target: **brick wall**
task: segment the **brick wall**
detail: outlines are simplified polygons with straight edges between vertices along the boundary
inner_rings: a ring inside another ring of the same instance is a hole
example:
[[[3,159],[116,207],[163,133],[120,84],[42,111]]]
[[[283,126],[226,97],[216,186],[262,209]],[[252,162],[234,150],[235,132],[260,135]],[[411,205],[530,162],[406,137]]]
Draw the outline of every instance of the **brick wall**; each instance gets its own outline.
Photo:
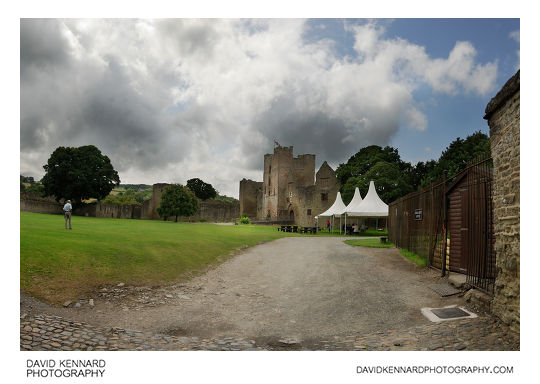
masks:
[[[493,313],[511,326],[515,330],[519,331],[520,323],[520,75],[519,70],[504,86],[501,90],[490,102],[486,108],[486,116],[490,129],[491,145],[494,167],[493,198],[494,212],[494,224],[497,277],[495,285],[495,294],[491,307]]]

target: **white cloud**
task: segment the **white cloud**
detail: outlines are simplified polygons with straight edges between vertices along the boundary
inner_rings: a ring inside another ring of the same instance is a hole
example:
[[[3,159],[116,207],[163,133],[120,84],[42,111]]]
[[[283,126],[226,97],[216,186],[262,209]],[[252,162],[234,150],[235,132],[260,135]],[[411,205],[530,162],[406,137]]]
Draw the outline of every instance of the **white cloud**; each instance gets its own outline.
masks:
[[[446,59],[431,59],[424,48],[402,39],[386,39],[382,28],[374,22],[345,28],[354,36],[354,49],[359,57],[338,56],[334,41],[327,38],[309,42],[303,37],[310,32],[305,20],[78,20],[59,21],[22,20],[21,25],[21,172],[41,177],[47,157],[59,145],[95,144],[111,158],[123,181],[132,183],[183,182],[192,177],[199,177],[217,187],[223,193],[237,197],[239,180],[245,177],[259,179],[263,153],[271,151],[274,137],[283,145],[294,145],[296,153],[315,153],[319,164],[325,159],[333,164],[367,144],[385,145],[402,124],[416,130],[428,129],[429,124],[413,95],[418,87],[427,85],[437,92],[452,94],[463,92],[485,95],[494,89],[497,63],[475,63],[476,51],[469,42],[457,42]]]
[[[509,37],[515,41],[516,41],[519,47],[520,43],[520,30],[515,30],[517,31],[512,31],[509,35]],[[519,70],[520,66],[520,50],[519,48],[516,52],[517,57],[518,61],[516,66]]]

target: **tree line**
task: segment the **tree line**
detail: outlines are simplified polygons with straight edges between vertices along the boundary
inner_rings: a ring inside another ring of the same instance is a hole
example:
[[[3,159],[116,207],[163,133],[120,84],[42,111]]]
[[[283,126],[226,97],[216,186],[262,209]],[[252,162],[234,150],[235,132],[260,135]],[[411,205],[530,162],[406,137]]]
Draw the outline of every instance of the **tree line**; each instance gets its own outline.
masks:
[[[470,135],[465,139],[457,138],[444,150],[438,160],[421,161],[414,165],[401,159],[397,149],[389,146],[383,147],[373,145],[362,148],[345,163],[339,165],[335,172],[341,186],[340,190],[343,200],[347,204],[351,201],[357,186],[363,197],[367,193],[369,182],[373,179],[378,194],[385,203],[389,203],[411,192],[418,190],[443,177],[444,170],[448,172],[448,178],[452,178],[465,168],[467,163],[479,157],[490,155],[490,143],[487,135],[479,131]]]
[[[33,177],[20,176],[21,191],[38,194],[42,196],[53,196],[58,202],[62,199],[70,199],[76,205],[82,204],[84,200],[96,199],[106,204],[122,205],[129,204],[141,204],[152,197],[152,186],[144,184],[121,184],[118,172],[114,169],[108,156],[102,154],[98,148],[92,145],[77,147],[59,147],[53,152],[44,166],[45,174],[40,183],[36,183]],[[192,178],[186,182],[186,188],[198,199],[204,200],[211,199],[217,199],[225,201],[238,201],[233,198],[220,195],[212,185],[198,178]],[[114,188],[124,188],[125,190],[111,193]]]

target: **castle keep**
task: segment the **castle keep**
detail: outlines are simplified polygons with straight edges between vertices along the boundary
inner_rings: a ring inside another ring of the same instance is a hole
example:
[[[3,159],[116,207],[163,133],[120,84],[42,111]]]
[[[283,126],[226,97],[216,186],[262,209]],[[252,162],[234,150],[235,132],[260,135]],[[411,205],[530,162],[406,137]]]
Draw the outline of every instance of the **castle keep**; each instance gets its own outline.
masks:
[[[325,161],[315,175],[315,155],[306,154],[293,157],[293,146],[285,147],[277,146],[272,154],[265,154],[264,161],[263,182],[257,182],[245,179],[240,181],[239,197],[241,214],[246,214],[251,218],[258,221],[287,222],[303,226],[315,226],[315,216],[328,209],[335,200],[339,187],[334,171]]]

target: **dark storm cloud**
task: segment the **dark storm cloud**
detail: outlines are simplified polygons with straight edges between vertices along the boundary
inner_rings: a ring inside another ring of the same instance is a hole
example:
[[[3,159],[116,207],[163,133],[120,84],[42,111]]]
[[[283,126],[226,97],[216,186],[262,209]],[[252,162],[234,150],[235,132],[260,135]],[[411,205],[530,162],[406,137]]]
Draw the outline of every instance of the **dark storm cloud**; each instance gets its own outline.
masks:
[[[25,75],[27,70],[33,67],[37,69],[53,69],[66,64],[69,58],[69,48],[66,40],[62,33],[60,24],[57,20],[45,19],[21,19],[20,24],[20,53],[21,75]]]
[[[330,112],[322,108],[318,110],[302,110],[297,107],[294,100],[288,97],[282,97],[272,103],[271,108],[259,117],[253,126],[260,132],[272,143],[275,138],[283,146],[294,146],[295,155],[308,153],[317,155],[317,164],[321,164],[325,160],[332,163],[342,162],[346,156],[354,153],[364,146],[374,144],[384,145],[388,142],[392,134],[396,132],[399,126],[396,115],[391,113],[377,117],[377,129],[370,128],[361,123],[353,124],[340,117],[332,116]]]
[[[75,146],[90,144],[95,145],[111,158],[115,167],[120,171],[130,168],[145,170],[156,168],[164,164],[181,160],[190,141],[180,133],[175,135],[173,127],[169,126],[171,119],[161,113],[163,106],[159,104],[159,94],[152,89],[136,89],[132,78],[128,75],[126,67],[121,64],[122,57],[106,54],[96,63],[82,62],[69,54],[68,42],[62,38],[61,23],[57,21],[40,20],[21,23],[21,153],[42,152],[44,160],[58,145]],[[42,164],[35,164],[34,169],[40,169]]]
[[[335,164],[342,162],[367,144],[385,145],[402,125],[422,131],[427,125],[427,120],[413,98],[413,91],[422,82],[440,92],[455,92],[463,88],[485,89],[496,71],[493,65],[475,66],[473,46],[458,44],[446,60],[429,58],[424,49],[401,39],[385,39],[383,31],[370,23],[347,31],[354,36],[347,49],[357,51],[359,59],[339,56],[329,37],[306,38],[309,31],[304,20],[143,20],[32,20],[21,20],[21,53],[20,112],[21,172],[40,178],[48,158],[57,146],[95,145],[108,155],[125,183],[124,175],[129,175],[129,182],[185,182],[187,178],[196,177],[217,185],[221,192],[237,196],[238,181],[244,177],[259,178],[264,154],[272,152],[274,138],[282,145],[293,145],[295,154],[308,153],[316,154],[318,166],[325,160]],[[466,68],[447,76],[449,68]]]

